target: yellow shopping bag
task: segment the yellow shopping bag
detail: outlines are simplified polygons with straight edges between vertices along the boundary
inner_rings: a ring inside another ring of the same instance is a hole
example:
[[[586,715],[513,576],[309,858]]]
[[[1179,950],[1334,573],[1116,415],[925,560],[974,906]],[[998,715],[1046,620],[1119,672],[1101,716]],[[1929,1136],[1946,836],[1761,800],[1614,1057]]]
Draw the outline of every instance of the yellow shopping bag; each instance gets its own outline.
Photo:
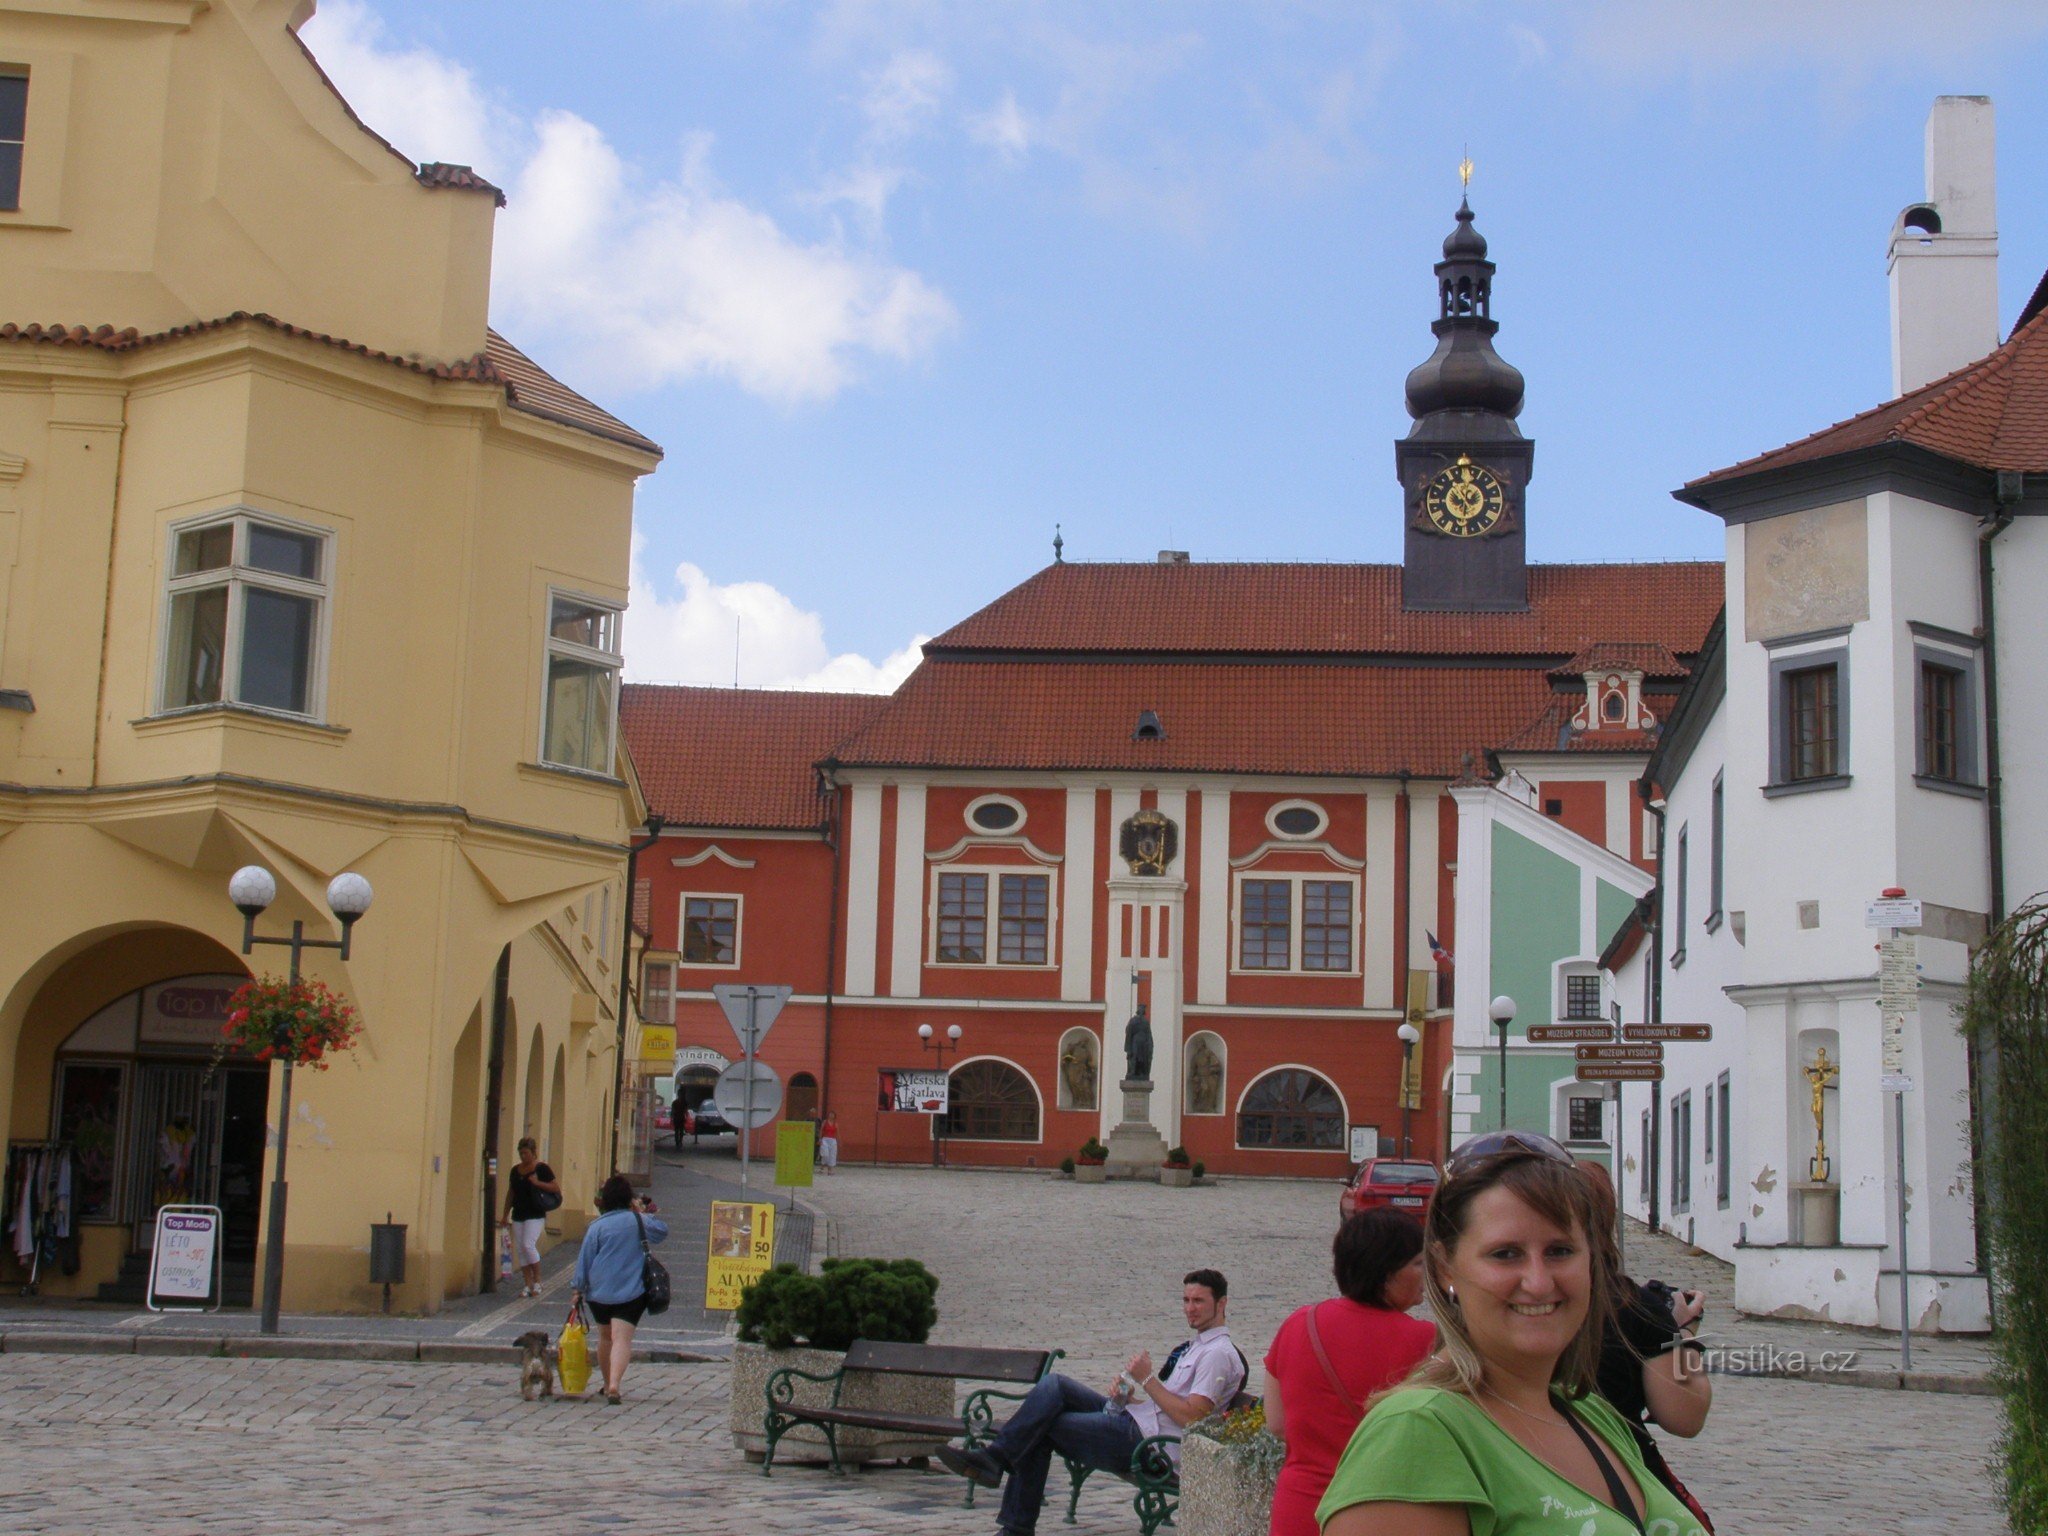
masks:
[[[581,1395],[587,1388],[591,1375],[587,1328],[580,1300],[571,1310],[559,1337],[557,1367],[563,1392],[569,1395]]]

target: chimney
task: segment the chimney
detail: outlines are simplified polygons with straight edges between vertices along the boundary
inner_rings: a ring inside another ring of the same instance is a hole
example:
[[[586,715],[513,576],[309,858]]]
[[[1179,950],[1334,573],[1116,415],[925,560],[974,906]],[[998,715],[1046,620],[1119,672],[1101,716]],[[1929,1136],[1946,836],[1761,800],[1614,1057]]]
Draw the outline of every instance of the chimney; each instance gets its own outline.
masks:
[[[1190,554],[1186,551],[1162,549],[1158,551],[1157,563],[1164,565],[1184,565],[1190,563]]]
[[[1891,233],[1888,252],[1894,395],[1902,394],[1982,357],[1999,345],[1994,161],[1994,114],[1991,99],[1983,96],[1943,96],[1936,99],[1925,130],[1926,199],[1901,211]]]

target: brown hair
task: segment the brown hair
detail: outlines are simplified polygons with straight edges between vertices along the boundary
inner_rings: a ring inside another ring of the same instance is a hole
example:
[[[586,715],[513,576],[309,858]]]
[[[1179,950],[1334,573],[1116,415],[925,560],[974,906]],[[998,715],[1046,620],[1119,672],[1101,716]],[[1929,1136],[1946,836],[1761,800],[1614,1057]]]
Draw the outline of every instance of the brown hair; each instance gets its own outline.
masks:
[[[1553,1368],[1552,1382],[1576,1399],[1593,1390],[1602,1337],[1610,1314],[1615,1280],[1611,1236],[1604,1244],[1596,1234],[1595,1196],[1575,1166],[1530,1152],[1510,1151],[1483,1159],[1449,1178],[1430,1199],[1425,1226],[1425,1292],[1439,1328],[1438,1348],[1401,1385],[1436,1387],[1471,1397],[1484,1377],[1484,1364],[1468,1334],[1459,1307],[1447,1291],[1443,1273],[1466,1230],[1471,1208],[1478,1196],[1495,1187],[1507,1189],[1538,1215],[1565,1231],[1578,1230],[1588,1245],[1590,1280],[1586,1317]]]
[[[1354,1213],[1340,1225],[1332,1245],[1334,1277],[1340,1294],[1355,1303],[1385,1308],[1385,1289],[1388,1281],[1423,1250],[1422,1226],[1407,1214],[1389,1207],[1376,1207]]]

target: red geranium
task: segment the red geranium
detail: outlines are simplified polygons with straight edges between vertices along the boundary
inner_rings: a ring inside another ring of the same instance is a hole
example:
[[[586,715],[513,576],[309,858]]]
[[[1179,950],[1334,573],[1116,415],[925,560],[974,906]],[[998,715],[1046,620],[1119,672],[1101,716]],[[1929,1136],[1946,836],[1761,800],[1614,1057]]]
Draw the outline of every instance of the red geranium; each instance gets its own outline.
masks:
[[[361,1032],[361,1021],[353,1004],[318,981],[269,977],[251,980],[231,995],[229,1016],[222,1030],[225,1048],[238,1049],[260,1061],[284,1060],[325,1071],[329,1055],[351,1049]]]

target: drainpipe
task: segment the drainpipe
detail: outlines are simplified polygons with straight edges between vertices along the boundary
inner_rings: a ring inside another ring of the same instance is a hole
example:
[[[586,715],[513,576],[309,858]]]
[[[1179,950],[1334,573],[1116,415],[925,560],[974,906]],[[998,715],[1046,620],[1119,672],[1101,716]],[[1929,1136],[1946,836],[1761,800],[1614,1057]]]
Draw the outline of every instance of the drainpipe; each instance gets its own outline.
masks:
[[[491,1006],[483,1155],[483,1268],[478,1293],[494,1293],[498,1275],[498,1184],[497,1177],[506,1021],[509,1008],[509,977],[512,947],[508,943],[502,950],[495,969]]]
[[[832,856],[831,900],[829,905],[819,1084],[819,1106],[821,1114],[832,1106],[829,1093],[832,1029],[834,1020],[835,986],[840,917],[840,900],[843,852],[838,819],[838,787],[834,774],[835,763],[829,760],[820,767],[820,788],[826,799],[825,814],[820,827]]]
[[[629,846],[625,885],[625,920],[623,927],[617,1006],[614,1092],[612,1097],[613,1119],[611,1143],[611,1172],[617,1172],[620,1128],[623,1118],[623,1086],[626,1036],[631,992],[632,912],[639,854],[657,844],[666,822],[659,814],[650,814],[646,824],[649,837]]]
[[[1985,768],[1989,893],[1988,929],[1995,930],[2007,916],[2006,905],[1997,635],[1995,623],[1995,566],[1993,542],[2012,524],[2015,506],[2024,498],[2024,479],[2017,472],[2001,471],[1996,474],[1993,511],[1980,521],[1978,559],[1979,632],[1982,644],[1985,727]],[[1995,1151],[1998,1060],[1995,1044],[1982,1052],[1972,1043],[1965,1049],[1973,1151],[1980,1167]],[[1989,1277],[1993,1258],[1986,1237],[1983,1183],[1973,1179],[1973,1225],[1978,1269]],[[1997,1285],[1989,1286],[1994,1325],[1999,1306]]]
[[[1394,982],[1396,1011],[1406,1020],[1412,952],[1412,803],[1410,793],[1411,772],[1405,768],[1398,772],[1399,791],[1397,805],[1398,848],[1397,865],[1399,884],[1396,894],[1399,914],[1397,951]],[[1418,1090],[1428,1059],[1426,1035],[1415,1048],[1413,1069]],[[1407,1072],[1411,1058],[1404,1054],[1404,1070],[1400,1085],[1402,1110],[1407,1110]],[[1426,1030],[1426,1023],[1418,1023],[1417,1030]],[[1408,1156],[1408,1147],[1404,1144],[1401,1155]]]
[[[1648,1023],[1661,1023],[1664,956],[1663,929],[1665,874],[1666,812],[1662,801],[1654,797],[1654,787],[1647,779],[1637,782],[1638,794],[1656,822],[1656,860],[1658,873],[1654,908],[1650,923],[1652,950],[1650,961],[1650,1002]],[[1650,1170],[1650,1192],[1646,1221],[1650,1232],[1660,1231],[1662,1094],[1660,1080],[1650,1082],[1651,1114],[1649,1140],[1645,1150]]]

